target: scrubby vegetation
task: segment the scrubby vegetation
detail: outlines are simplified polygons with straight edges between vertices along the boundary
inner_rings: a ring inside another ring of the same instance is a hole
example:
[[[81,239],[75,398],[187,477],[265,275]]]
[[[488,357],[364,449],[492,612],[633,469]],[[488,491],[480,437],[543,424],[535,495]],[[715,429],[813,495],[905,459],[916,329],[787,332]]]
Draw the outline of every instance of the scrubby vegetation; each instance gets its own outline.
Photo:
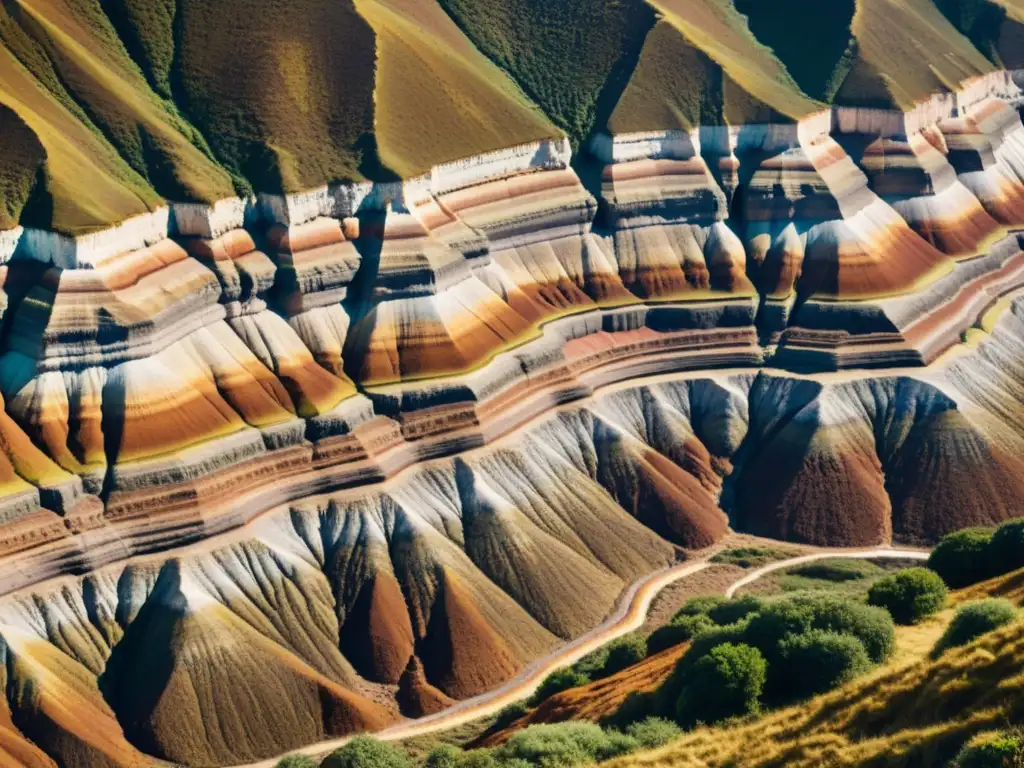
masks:
[[[581,722],[535,725],[515,733],[501,746],[493,748],[463,749],[450,745],[439,746],[429,754],[423,764],[425,768],[528,768],[533,765],[542,768],[569,768],[573,766],[590,764],[618,757],[643,748],[654,748],[664,745],[679,735],[680,729],[671,722],[655,718],[651,718],[632,725],[625,731],[601,727],[592,723]],[[364,764],[347,768],[378,768],[378,765]]]
[[[965,745],[951,764],[951,768],[1024,768],[1024,731],[1017,729],[1010,731],[981,733]]]
[[[793,556],[792,552],[767,547],[755,546],[730,548],[716,554],[711,558],[711,562],[719,564],[735,565],[745,569],[758,567]]]
[[[999,599],[989,599],[967,604],[958,609],[953,619],[936,645],[933,654],[938,655],[950,648],[966,645],[982,635],[992,631],[1013,621],[1018,615],[1017,609],[1009,600]]]
[[[937,573],[951,589],[957,589],[976,584],[991,578],[1009,573],[1024,566],[1024,519],[1016,519],[1003,524],[998,528],[970,528],[952,533],[943,538],[932,552],[927,566]]]
[[[552,3],[545,0],[439,0],[443,7],[484,53],[509,73],[556,124],[567,132],[576,145],[582,144],[602,119],[601,112],[609,112],[628,79],[647,34],[654,23],[654,9],[642,0],[576,0],[570,3]]]
[[[767,600],[749,597],[736,600],[697,598],[682,608],[669,626],[691,634],[692,646],[656,694],[631,697],[613,720],[619,725],[651,714],[675,717],[682,725],[691,726],[698,722],[712,722],[795,701],[838,686],[888,658],[894,647],[894,624],[887,611],[843,597],[825,594],[802,594]],[[649,649],[658,636],[656,632],[649,642]]]
[[[996,574],[1002,574],[1009,573],[1024,567],[1024,519],[1019,519],[1004,524],[997,529],[990,540],[988,555],[993,569]]]
[[[406,751],[397,746],[365,736],[359,736],[328,756],[321,764],[321,768],[412,768],[413,763]]]
[[[677,614],[669,623],[653,632],[647,639],[647,655],[653,655],[689,640],[703,632],[714,628],[715,624],[707,615],[703,614],[694,616]]]
[[[689,680],[677,699],[675,713],[677,722],[684,726],[692,726],[699,722],[717,722],[735,716],[756,713],[760,708],[760,702],[767,675],[767,663],[759,650],[749,645],[726,642],[714,647],[694,665]]]
[[[318,763],[311,758],[303,755],[291,755],[284,758],[277,763],[275,768],[317,768]]]
[[[957,589],[982,581],[995,573],[988,557],[989,547],[994,531],[987,528],[973,528],[954,532],[944,537],[932,552],[928,562],[928,567],[937,573],[950,588]]]
[[[941,609],[946,602],[948,591],[944,582],[935,572],[925,568],[911,568],[884,578],[873,584],[868,593],[868,604],[888,610],[896,623],[906,625],[915,624]]]

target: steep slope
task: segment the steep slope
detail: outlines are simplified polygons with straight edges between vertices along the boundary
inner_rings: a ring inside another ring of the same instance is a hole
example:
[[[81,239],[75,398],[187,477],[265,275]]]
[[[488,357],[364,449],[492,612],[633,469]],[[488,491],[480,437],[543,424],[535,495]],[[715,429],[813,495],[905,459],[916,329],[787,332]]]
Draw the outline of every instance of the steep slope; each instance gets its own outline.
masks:
[[[911,660],[895,662],[880,671],[795,707],[775,712],[729,728],[697,729],[661,750],[620,759],[608,764],[616,766],[822,766],[878,766],[896,764],[917,767],[948,764],[962,745],[978,732],[999,729],[1020,722],[1020,666],[1024,657],[1024,623],[1018,620],[965,646],[945,652],[939,659],[921,658],[936,638],[923,647],[908,636]],[[1003,591],[999,580],[973,589],[965,598]]]

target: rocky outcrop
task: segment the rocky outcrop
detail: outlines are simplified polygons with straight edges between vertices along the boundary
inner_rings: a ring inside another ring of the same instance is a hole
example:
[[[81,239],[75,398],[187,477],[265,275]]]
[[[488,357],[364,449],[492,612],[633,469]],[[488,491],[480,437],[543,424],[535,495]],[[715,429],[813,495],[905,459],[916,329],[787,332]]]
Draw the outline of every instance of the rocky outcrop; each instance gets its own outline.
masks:
[[[604,621],[633,581],[737,530],[824,546],[931,542],[952,529],[1010,518],[1021,496],[1024,376],[1024,128],[1015,109],[1021,97],[1010,72],[994,71],[959,38],[939,70],[969,76],[955,92],[916,97],[927,81],[889,77],[891,53],[868,41],[878,14],[847,19],[839,37],[866,41],[853,60],[833,63],[842,104],[829,108],[801,92],[783,64],[792,51],[761,46],[732,4],[663,0],[612,105],[607,134],[595,130],[580,155],[435,2],[362,0],[331,7],[352,24],[344,51],[325,39],[324,78],[372,64],[373,88],[348,94],[366,113],[341,115],[332,98],[294,110],[296,131],[227,93],[252,130],[281,136],[270,157],[257,136],[223,168],[203,139],[163,102],[114,98],[91,118],[155,140],[131,170],[99,131],[79,138],[99,168],[94,212],[72,205],[81,178],[45,172],[68,161],[58,128],[78,138],[71,94],[47,90],[31,127],[55,147],[40,168],[65,231],[36,220],[0,234],[0,644],[10,718],[0,706],[0,755],[31,764],[227,764],[261,759],[304,744],[433,712],[498,686],[538,657]],[[120,72],[119,52],[89,60],[90,27],[70,8],[75,46],[32,26],[56,72],[88,71],[66,86],[92,106],[91,81],[103,75],[159,89],[164,81],[149,60]],[[183,1],[166,45],[194,51],[196,30],[217,11]],[[209,182],[167,205],[148,185],[171,185],[161,173]],[[899,14],[944,38],[929,2]],[[26,84],[42,77],[0,57],[0,80]],[[335,94],[310,73],[280,93]],[[133,213],[108,230],[92,225],[121,206],[110,179]],[[428,102],[447,116],[424,123],[422,143],[410,127]],[[292,61],[259,62],[266,78],[303,71]],[[412,111],[375,115],[370,101],[386,96]],[[315,141],[302,129],[309,114],[322,118]],[[281,183],[244,189],[269,172]],[[211,72],[195,61],[193,87]]]

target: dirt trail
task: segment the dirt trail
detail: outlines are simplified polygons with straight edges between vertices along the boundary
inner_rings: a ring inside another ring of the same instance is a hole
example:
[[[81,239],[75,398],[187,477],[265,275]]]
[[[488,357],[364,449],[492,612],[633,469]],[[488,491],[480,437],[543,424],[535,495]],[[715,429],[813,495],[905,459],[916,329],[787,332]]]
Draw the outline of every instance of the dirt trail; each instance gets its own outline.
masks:
[[[704,570],[712,565],[709,558],[696,562],[688,562],[654,573],[635,583],[622,597],[616,610],[598,627],[549,655],[530,664],[515,677],[498,688],[468,700],[437,714],[411,721],[402,722],[374,734],[375,738],[385,741],[397,741],[447,730],[495,713],[509,704],[531,696],[546,676],[556,669],[569,665],[605,644],[640,627],[644,622],[651,603],[661,590],[679,580]],[[890,558],[926,560],[930,554],[920,550],[879,547],[873,549],[824,551],[778,561],[752,571],[729,586],[725,593],[730,598],[740,589],[777,570],[817,560],[833,558],[867,559]],[[339,748],[353,737],[348,736],[312,745],[286,753],[320,756]],[[285,754],[271,759],[233,768],[272,768]]]

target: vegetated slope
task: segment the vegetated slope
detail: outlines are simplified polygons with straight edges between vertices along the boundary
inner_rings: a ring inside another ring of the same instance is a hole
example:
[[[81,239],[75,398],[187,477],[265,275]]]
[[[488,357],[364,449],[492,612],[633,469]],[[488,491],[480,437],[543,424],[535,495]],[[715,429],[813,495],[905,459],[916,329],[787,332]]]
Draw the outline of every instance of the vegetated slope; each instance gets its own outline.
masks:
[[[76,233],[100,228],[151,209],[159,204],[159,197],[145,179],[123,159],[68,91],[42,46],[19,23],[26,15],[17,5],[7,4],[0,11],[0,101],[35,134],[35,142],[21,140],[4,143],[0,150],[0,166],[6,184],[21,188],[21,193],[7,201],[9,216],[18,220],[22,213],[11,204],[20,197],[26,203],[25,183],[32,179],[36,199],[27,216],[28,223]],[[39,156],[36,142],[44,154],[45,166]]]
[[[506,75],[476,50],[437,4],[387,0],[327,3],[311,0],[302,6],[270,0],[244,4],[195,2],[153,3],[136,0],[21,0],[0,10],[0,99],[13,135],[0,154],[5,200],[4,229],[19,222],[76,235],[105,227],[157,207],[164,200],[212,202],[246,191],[296,192],[334,181],[394,178],[388,164],[405,177],[422,173],[435,164],[560,134]],[[33,135],[18,130],[15,118]]]
[[[556,3],[535,0],[438,0],[481,50],[519,82],[528,95],[578,144],[587,138],[596,125],[603,91],[620,89],[654,19],[652,8],[643,0],[571,0]]]
[[[577,720],[599,722],[614,715],[631,694],[655,691],[668,678],[687,649],[689,644],[683,644],[665,650],[652,656],[613,675],[551,696],[527,714],[507,727],[483,737],[472,746],[492,747],[504,743],[515,733],[532,725]]]
[[[690,4],[674,13],[670,3],[664,3],[666,16],[659,20],[648,36],[636,67],[609,120],[608,127],[613,133],[626,133],[657,129],[693,130],[697,126],[779,121],[788,121],[814,111],[819,105],[802,95],[779,62],[749,34],[736,12],[714,3]]]
[[[773,51],[803,90],[822,101],[847,105],[906,109],[935,93],[954,88],[960,81],[991,71],[993,65],[942,14],[930,0],[841,0],[823,5],[809,0],[771,0],[764,2],[737,0],[736,7],[747,16],[752,33]],[[987,17],[976,24],[988,34],[998,34],[999,25]]]
[[[969,39],[975,47],[983,53],[996,65],[1014,69],[1024,66],[1024,5],[1018,0],[934,0],[937,6],[955,27]]]
[[[0,182],[6,192],[2,228],[18,222],[76,235],[109,226],[160,205],[162,199],[209,202],[240,192],[298,192],[334,182],[418,175],[438,163],[566,132],[579,147],[595,130],[632,131],[786,120],[812,113],[825,101],[856,105],[904,107],[993,68],[1019,65],[1024,14],[1018,0],[849,0],[826,7],[803,0],[757,3],[740,0],[573,0],[554,4],[530,0],[360,0],[240,3],[193,0],[15,0],[0,10],[0,103],[30,130],[0,151]]]
[[[1024,690],[1024,621],[1019,620],[964,647],[951,650],[936,659],[898,661],[882,670],[808,702],[729,728],[699,729],[663,749],[614,761],[613,766],[673,766],[677,768],[724,766],[744,767],[887,766],[921,767],[944,765],[973,734],[1024,720],[1021,704]],[[978,587],[1000,593],[1002,580],[1020,580],[1020,572]]]
[[[802,117],[819,109],[823,106],[804,94],[780,61],[769,48],[755,38],[744,18],[732,3],[721,0],[650,0],[665,20],[679,31],[688,44],[696,46],[723,70],[721,118],[733,125],[748,122],[785,121]],[[663,126],[647,126],[648,130]],[[716,96],[712,91],[711,97],[714,101]]]
[[[376,97],[376,140],[383,165],[405,178],[421,174],[435,164],[550,137],[559,133],[545,115],[533,105],[507,76],[476,49],[436,2],[417,0],[357,0],[356,7],[375,30],[377,47]]]

